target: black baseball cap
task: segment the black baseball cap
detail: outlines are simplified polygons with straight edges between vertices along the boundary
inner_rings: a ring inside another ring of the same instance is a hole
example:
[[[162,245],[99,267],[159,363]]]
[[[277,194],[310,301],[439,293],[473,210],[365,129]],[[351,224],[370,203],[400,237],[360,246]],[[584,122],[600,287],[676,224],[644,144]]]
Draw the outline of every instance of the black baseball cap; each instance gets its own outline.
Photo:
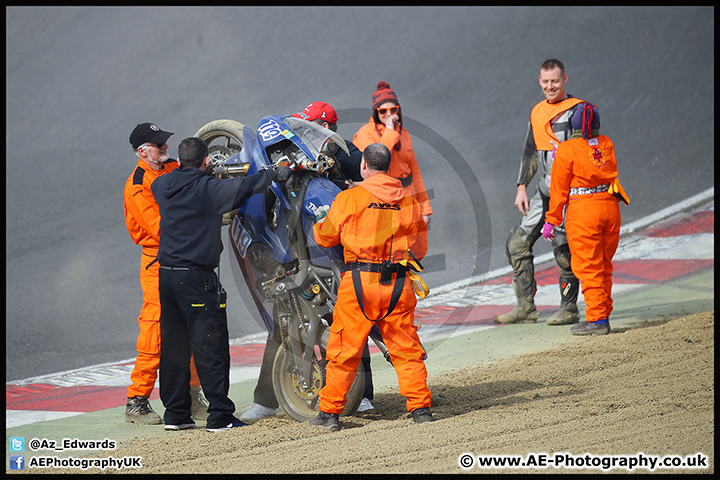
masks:
[[[166,142],[169,137],[175,133],[161,130],[158,126],[153,123],[146,122],[137,125],[130,135],[129,140],[134,150],[145,143],[153,143],[159,145],[161,145]]]

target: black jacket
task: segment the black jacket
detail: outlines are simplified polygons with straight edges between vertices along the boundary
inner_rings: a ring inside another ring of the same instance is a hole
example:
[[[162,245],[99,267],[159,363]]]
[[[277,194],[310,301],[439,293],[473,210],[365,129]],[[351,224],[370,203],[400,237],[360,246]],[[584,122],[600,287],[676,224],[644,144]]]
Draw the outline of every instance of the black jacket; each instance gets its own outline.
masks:
[[[362,153],[352,142],[345,140],[347,146],[349,151],[349,155],[344,152],[340,147],[337,146],[336,157],[340,164],[342,172],[348,179],[359,182],[364,181],[360,173],[360,165],[362,157]]]
[[[338,146],[333,154],[338,162],[338,168],[328,174],[328,178],[342,190],[346,189],[349,186],[344,182],[349,179],[355,182],[361,182],[363,179],[360,173],[360,166],[362,158],[362,152],[352,142],[345,140],[350,154],[347,154]]]
[[[249,176],[222,180],[209,176],[199,168],[179,168],[169,173],[161,176],[153,182],[151,189],[160,210],[160,235],[158,261],[161,266],[188,267],[209,270],[218,266],[223,247],[221,237],[222,215],[227,212],[240,207],[254,194],[264,191],[274,179],[274,171],[266,170]]]

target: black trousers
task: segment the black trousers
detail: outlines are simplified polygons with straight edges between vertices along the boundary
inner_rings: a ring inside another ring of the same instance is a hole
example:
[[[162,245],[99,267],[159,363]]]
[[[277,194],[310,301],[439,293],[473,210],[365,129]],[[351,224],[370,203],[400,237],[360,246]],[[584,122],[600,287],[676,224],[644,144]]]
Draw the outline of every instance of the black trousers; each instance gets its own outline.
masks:
[[[194,270],[170,270],[159,268],[159,288],[161,307],[161,349],[159,373],[160,385],[160,397],[165,409],[164,420],[166,424],[191,423],[191,399],[189,390],[190,372],[190,356],[192,352],[203,392],[209,403],[207,428],[218,428],[229,424],[234,420],[235,404],[228,398],[230,361],[226,310],[218,304],[218,278],[214,271]]]

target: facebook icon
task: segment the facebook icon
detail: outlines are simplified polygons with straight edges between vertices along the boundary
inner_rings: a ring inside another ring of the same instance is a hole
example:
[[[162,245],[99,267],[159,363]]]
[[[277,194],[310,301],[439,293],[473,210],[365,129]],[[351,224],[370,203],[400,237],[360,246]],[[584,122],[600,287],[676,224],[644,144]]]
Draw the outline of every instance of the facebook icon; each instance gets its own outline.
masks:
[[[24,456],[22,455],[11,455],[10,458],[10,469],[13,470],[24,470]]]

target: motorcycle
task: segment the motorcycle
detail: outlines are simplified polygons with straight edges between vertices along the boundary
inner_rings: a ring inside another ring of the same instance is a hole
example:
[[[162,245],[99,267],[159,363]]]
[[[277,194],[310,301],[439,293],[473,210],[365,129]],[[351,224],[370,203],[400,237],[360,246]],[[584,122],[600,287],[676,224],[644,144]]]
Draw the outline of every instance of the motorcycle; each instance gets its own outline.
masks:
[[[323,248],[315,242],[312,228],[317,218],[324,216],[340,189],[326,176],[339,166],[331,152],[348,149],[342,137],[320,125],[290,116],[271,116],[260,119],[256,133],[251,127],[232,120],[216,120],[205,125],[194,135],[207,143],[211,173],[218,178],[228,178],[256,173],[262,169],[284,165],[293,168],[292,176],[283,183],[273,182],[265,192],[254,195],[232,218],[229,230],[230,243],[246,283],[265,326],[271,335],[279,328],[281,343],[272,367],[273,386],[277,400],[285,412],[296,421],[303,422],[316,416],[318,411],[319,392],[325,383],[326,351],[341,272],[345,269],[342,246]],[[342,415],[353,415],[362,400],[365,382],[363,367],[360,363]],[[388,359],[387,351],[380,338],[372,338]]]

